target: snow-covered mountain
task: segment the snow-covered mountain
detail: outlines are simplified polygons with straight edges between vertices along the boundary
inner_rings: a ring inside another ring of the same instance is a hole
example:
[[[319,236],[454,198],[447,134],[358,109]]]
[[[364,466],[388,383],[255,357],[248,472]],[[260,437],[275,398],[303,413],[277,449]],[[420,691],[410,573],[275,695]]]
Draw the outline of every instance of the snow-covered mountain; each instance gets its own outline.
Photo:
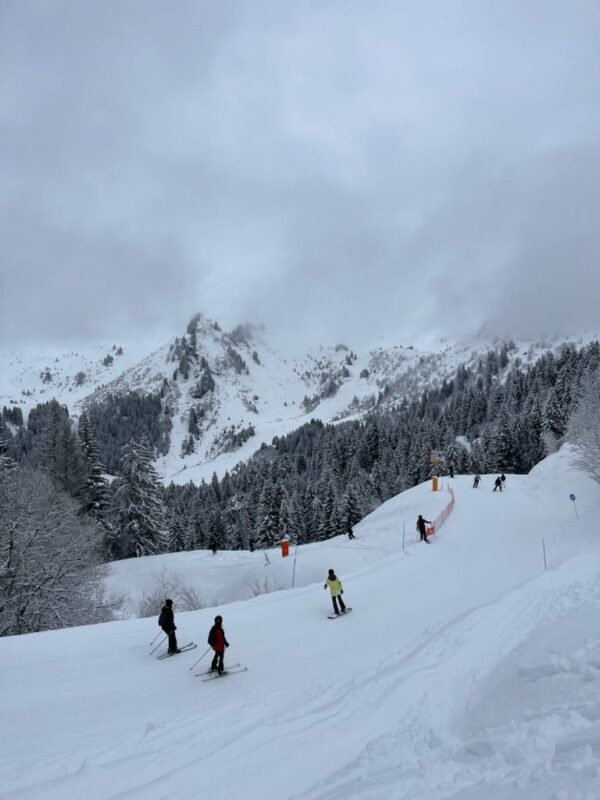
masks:
[[[344,343],[293,356],[283,351],[261,326],[243,325],[225,333],[216,322],[197,314],[182,333],[152,352],[143,354],[143,342],[100,344],[76,351],[0,351],[0,405],[27,409],[54,397],[67,406],[75,417],[86,404],[102,402],[110,395],[133,391],[161,395],[164,412],[171,417],[170,446],[167,454],[159,458],[156,465],[164,479],[182,483],[209,479],[213,472],[221,475],[241,460],[249,458],[260,446],[314,418],[327,422],[361,416],[375,407],[384,407],[419,394],[426,388],[452,377],[460,364],[470,365],[503,343],[486,335],[468,343],[439,342],[437,348],[419,349],[408,343],[382,346],[362,351]],[[546,350],[559,350],[566,338],[511,342],[505,350],[505,362],[533,362]],[[574,340],[579,345],[594,337],[584,335]]]
[[[538,464],[529,475],[509,475],[505,492],[493,493],[491,475],[474,491],[467,475],[451,480],[457,502],[453,513],[429,546],[402,537],[403,521],[421,512],[432,518],[448,493],[433,494],[428,482],[392,498],[358,524],[353,542],[342,536],[298,548],[297,563],[271,550],[269,565],[262,554],[240,554],[191,552],[158,557],[204,592],[206,601],[238,600],[254,582],[272,578],[276,592],[175,616],[181,643],[196,640],[199,649],[159,662],[150,653],[150,643],[157,633],[156,616],[0,639],[0,702],[7,724],[0,755],[0,797],[45,800],[68,797],[101,800],[124,796],[148,800],[219,795],[230,800],[278,799],[347,800],[540,800],[597,797],[600,762],[600,650],[597,631],[600,608],[597,525],[600,502],[599,486],[571,466],[567,448]],[[191,669],[204,651],[207,632],[216,613],[222,614],[229,642],[225,664],[239,662],[249,670],[209,683],[193,676],[207,669],[207,656]],[[152,590],[156,559],[139,558],[113,566],[115,582],[136,592]],[[329,567],[337,569],[352,613],[338,620],[327,620],[332,605],[322,583]],[[577,495],[578,518],[569,497],[571,491]],[[544,570],[543,539],[549,571]]]

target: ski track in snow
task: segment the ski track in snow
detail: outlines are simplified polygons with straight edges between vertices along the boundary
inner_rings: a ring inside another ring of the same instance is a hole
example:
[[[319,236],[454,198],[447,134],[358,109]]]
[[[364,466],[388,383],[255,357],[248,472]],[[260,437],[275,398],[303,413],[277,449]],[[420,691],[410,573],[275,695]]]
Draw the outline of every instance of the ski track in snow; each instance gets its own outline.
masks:
[[[156,621],[136,620],[2,640],[0,650],[3,673],[0,701],[11,730],[0,757],[0,798],[36,800],[52,798],[191,798],[213,793],[231,800],[266,797],[287,800],[587,800],[598,797],[600,759],[600,637],[594,637],[600,606],[599,550],[591,534],[600,503],[598,488],[569,468],[567,454],[559,452],[526,476],[509,476],[506,493],[491,493],[491,477],[475,492],[468,478],[455,479],[456,510],[430,547],[412,543],[403,555],[398,540],[398,521],[429,501],[428,487],[420,486],[390,501],[357,526],[358,541],[339,540],[300,549],[306,583],[300,588],[225,606],[222,613],[230,642],[229,659],[242,662],[250,670],[227,681],[203,684],[188,670],[202,649],[162,662],[148,659],[146,649]],[[333,555],[354,613],[334,627],[325,618],[331,603],[321,585],[308,582],[314,571],[325,572]],[[182,635],[201,643],[214,612],[208,609],[176,617]],[[574,486],[580,500],[580,521],[575,524],[567,499]],[[546,537],[552,569],[544,573],[540,537]]]

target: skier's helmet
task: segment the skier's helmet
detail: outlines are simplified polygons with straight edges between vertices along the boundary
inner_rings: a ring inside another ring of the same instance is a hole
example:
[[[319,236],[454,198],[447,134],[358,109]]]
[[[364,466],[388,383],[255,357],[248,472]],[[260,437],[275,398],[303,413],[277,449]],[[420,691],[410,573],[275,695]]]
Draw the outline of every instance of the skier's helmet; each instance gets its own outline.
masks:
[[[215,623],[220,624],[222,621],[222,616],[218,615],[214,618]]]
[[[165,600],[165,604],[167,607],[171,607],[173,604],[173,600],[171,599],[167,599]]]
[[[328,571],[330,576],[336,575],[335,574],[335,573],[334,569],[329,569]]]

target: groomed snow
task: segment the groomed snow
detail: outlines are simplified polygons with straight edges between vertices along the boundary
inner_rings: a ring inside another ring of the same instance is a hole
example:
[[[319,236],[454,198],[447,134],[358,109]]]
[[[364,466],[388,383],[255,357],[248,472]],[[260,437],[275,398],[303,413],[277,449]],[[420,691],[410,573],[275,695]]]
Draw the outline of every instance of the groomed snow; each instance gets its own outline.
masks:
[[[493,493],[491,476],[475,491],[468,476],[453,479],[457,509],[430,546],[412,542],[401,552],[402,519],[414,520],[417,509],[432,515],[447,495],[434,498],[425,484],[391,500],[356,527],[356,543],[344,538],[299,549],[297,569],[302,586],[219,607],[231,646],[226,658],[248,665],[248,672],[208,684],[194,678],[189,668],[202,652],[215,609],[176,615],[180,641],[197,640],[200,649],[159,663],[147,654],[157,621],[134,620],[0,640],[0,706],[4,720],[0,762],[0,798],[191,798],[341,800],[470,799],[585,800],[596,796],[600,769],[600,643],[597,620],[600,609],[599,488],[569,465],[569,451],[562,451],[536,467],[529,476],[508,476],[506,493]],[[330,600],[321,585],[328,567],[336,568],[345,585],[344,597],[354,610],[348,617],[329,622]],[[206,570],[208,555],[186,554],[177,558],[212,586],[220,581]],[[266,569],[252,562],[221,583],[230,600],[244,585],[244,571]],[[144,570],[123,564],[136,591],[144,591]],[[236,570],[220,553],[210,567],[223,573]],[[273,567],[280,575],[291,568],[291,557]],[[544,573],[541,537],[545,538],[549,571]],[[568,493],[577,494],[578,520]]]

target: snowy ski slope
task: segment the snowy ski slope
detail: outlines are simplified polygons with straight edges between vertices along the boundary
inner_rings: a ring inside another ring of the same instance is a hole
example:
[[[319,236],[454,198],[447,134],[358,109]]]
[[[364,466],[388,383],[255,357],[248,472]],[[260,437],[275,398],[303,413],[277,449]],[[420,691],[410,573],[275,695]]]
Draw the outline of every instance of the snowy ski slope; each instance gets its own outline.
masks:
[[[474,491],[468,476],[453,479],[457,509],[430,546],[412,542],[401,550],[401,522],[419,510],[432,515],[437,509],[428,486],[417,487],[389,501],[356,527],[358,541],[337,540],[300,549],[297,561],[301,587],[219,606],[231,646],[226,657],[249,667],[248,672],[204,684],[188,670],[201,652],[215,609],[177,615],[180,641],[197,640],[200,649],[162,662],[148,656],[148,644],[156,631],[156,620],[135,620],[0,640],[2,743],[0,754],[0,798],[127,798],[136,799],[220,797],[230,800],[392,800],[474,800],[585,800],[598,796],[600,768],[600,551],[597,542],[600,489],[570,466],[567,449],[541,463],[527,476],[508,476],[506,493],[493,494],[491,475]],[[354,613],[338,621],[327,621],[331,601],[321,585],[329,566],[338,570]],[[223,598],[240,596],[245,578],[222,559]],[[203,558],[189,553],[190,572],[205,573]],[[130,564],[131,585],[142,592],[145,578]],[[541,538],[545,538],[549,571],[544,573]],[[568,497],[577,494],[578,520]],[[275,569],[290,569],[290,558]]]

